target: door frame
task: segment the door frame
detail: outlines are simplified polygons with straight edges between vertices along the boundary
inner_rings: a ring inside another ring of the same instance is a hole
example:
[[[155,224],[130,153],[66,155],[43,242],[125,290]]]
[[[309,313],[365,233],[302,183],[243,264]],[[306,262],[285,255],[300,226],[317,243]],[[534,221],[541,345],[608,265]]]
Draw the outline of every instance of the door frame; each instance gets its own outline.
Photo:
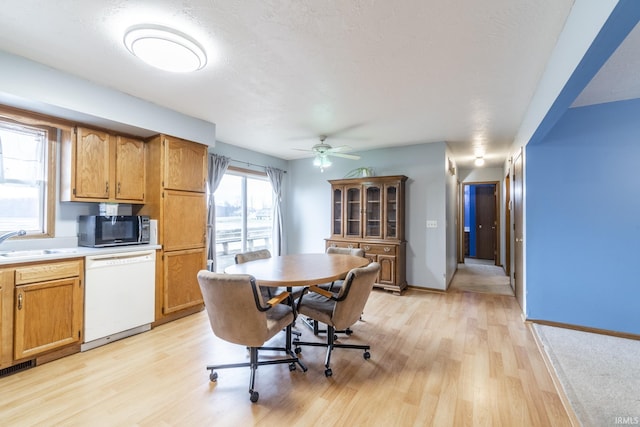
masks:
[[[511,215],[512,206],[511,193],[511,172],[510,168],[506,172],[504,189],[505,193],[504,213],[505,235],[505,249],[504,253],[505,257],[505,262],[504,266],[506,274],[511,279],[511,265],[512,261],[511,238],[511,232],[512,228],[511,224],[512,220]],[[511,160],[509,162],[511,165]]]
[[[460,197],[461,201],[460,208],[461,208],[460,215],[461,220],[458,228],[461,237],[462,245],[461,249],[459,252],[459,257],[462,263],[464,262],[464,237],[465,213],[465,204],[464,191],[466,186],[475,185],[494,185],[495,194],[494,198],[496,218],[495,222],[494,237],[496,243],[495,250],[494,264],[497,266],[501,266],[501,253],[500,230],[500,181],[471,181],[469,182],[463,182],[462,184]]]

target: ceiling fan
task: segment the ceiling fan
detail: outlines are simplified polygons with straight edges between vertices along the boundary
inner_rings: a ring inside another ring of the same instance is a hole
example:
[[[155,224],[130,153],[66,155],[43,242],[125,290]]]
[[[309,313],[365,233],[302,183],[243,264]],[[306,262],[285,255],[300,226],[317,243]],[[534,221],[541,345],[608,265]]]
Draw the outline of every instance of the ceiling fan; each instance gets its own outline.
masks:
[[[313,146],[310,150],[306,149],[295,149],[301,151],[312,151],[315,155],[313,165],[319,167],[321,172],[323,172],[325,168],[330,167],[332,163],[328,156],[345,158],[355,160],[359,160],[360,156],[353,154],[348,154],[344,152],[352,149],[347,146],[332,147],[331,145],[325,143],[326,137],[325,135],[320,135],[320,143]]]

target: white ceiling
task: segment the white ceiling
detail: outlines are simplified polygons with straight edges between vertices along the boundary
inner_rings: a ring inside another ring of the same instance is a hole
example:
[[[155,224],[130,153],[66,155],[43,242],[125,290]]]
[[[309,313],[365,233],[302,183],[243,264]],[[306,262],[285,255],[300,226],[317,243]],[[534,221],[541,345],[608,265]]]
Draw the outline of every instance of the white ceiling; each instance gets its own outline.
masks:
[[[436,1],[314,0],[283,1],[267,0],[84,0],[59,0],[52,2],[29,0],[3,0],[0,22],[0,49],[201,119],[216,123],[216,140],[286,159],[294,159],[309,155],[294,148],[311,148],[322,134],[328,135],[327,144],[351,146],[355,152],[376,148],[442,141],[448,142],[459,167],[471,167],[477,150],[484,153],[489,166],[502,166],[574,0],[483,0]],[[191,74],[173,74],[155,70],[131,56],[121,41],[126,28],[143,23],[167,24],[199,40],[210,58],[206,68]],[[602,94],[585,95],[584,103],[591,103]]]

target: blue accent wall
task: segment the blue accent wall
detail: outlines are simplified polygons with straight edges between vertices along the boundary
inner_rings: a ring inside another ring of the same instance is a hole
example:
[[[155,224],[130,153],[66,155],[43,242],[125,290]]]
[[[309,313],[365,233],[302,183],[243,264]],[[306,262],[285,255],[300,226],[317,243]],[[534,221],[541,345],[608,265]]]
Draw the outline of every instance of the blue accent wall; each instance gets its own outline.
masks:
[[[640,335],[640,256],[640,203],[638,177],[640,166],[640,99],[569,109],[544,138],[526,147],[526,271],[527,317],[534,320],[545,320]]]

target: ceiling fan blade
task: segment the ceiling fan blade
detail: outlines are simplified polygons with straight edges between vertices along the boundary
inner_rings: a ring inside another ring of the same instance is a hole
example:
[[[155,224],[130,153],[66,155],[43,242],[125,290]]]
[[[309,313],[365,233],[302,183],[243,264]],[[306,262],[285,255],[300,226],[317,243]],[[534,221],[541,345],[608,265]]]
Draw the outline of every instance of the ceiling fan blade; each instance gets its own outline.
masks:
[[[347,152],[352,150],[353,149],[349,146],[343,145],[344,146],[330,147],[332,148],[328,149],[328,152]]]
[[[325,154],[331,156],[336,157],[340,157],[355,160],[359,160],[360,158],[360,156],[352,154],[339,153],[331,151],[329,152],[328,152]]]
[[[294,150],[298,151],[311,152],[315,152],[314,150],[308,149],[292,148]]]

